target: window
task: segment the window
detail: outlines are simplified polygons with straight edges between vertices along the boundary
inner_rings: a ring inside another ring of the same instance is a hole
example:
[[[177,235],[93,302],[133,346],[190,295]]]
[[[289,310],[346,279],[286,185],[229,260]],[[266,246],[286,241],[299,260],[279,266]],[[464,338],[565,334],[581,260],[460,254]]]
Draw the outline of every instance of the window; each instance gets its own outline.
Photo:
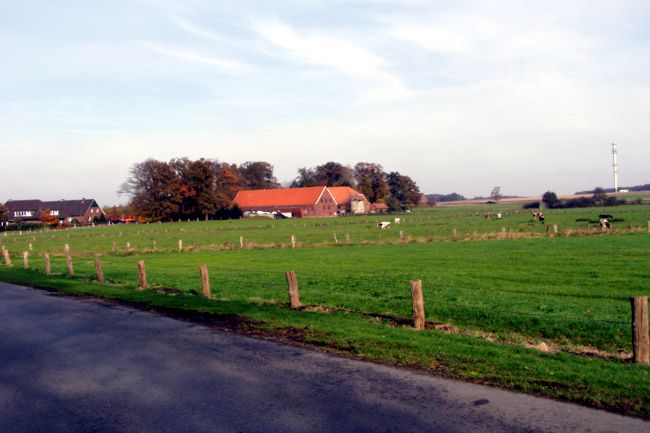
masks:
[[[14,213],[14,217],[32,217],[33,215],[33,211],[15,211]]]

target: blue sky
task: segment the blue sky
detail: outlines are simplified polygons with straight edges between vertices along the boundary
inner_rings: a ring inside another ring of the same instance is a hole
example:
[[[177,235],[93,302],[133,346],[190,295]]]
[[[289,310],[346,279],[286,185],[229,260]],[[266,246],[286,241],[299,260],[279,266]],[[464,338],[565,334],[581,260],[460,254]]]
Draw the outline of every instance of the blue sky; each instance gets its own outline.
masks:
[[[127,201],[116,193],[134,163],[150,158],[202,157],[237,163],[258,159],[273,163],[279,181],[290,182],[299,167],[314,166],[331,160],[352,165],[360,161],[379,162],[387,170],[409,175],[427,192],[486,195],[498,184],[505,195],[539,195],[549,189],[561,194],[601,186],[612,187],[611,142],[619,143],[620,185],[650,183],[650,1],[334,1],[116,1],[106,2],[0,1],[0,201],[22,198],[49,199],[95,197],[105,206]]]

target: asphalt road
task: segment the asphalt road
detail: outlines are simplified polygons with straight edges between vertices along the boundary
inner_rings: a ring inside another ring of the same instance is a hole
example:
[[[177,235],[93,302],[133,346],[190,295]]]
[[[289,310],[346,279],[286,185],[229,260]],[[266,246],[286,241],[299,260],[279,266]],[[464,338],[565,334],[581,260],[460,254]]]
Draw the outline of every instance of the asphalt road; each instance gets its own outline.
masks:
[[[445,379],[418,372],[330,356],[318,352],[250,338],[98,300],[72,298],[0,282],[0,433],[68,432],[410,432],[650,432],[650,422],[568,404]]]

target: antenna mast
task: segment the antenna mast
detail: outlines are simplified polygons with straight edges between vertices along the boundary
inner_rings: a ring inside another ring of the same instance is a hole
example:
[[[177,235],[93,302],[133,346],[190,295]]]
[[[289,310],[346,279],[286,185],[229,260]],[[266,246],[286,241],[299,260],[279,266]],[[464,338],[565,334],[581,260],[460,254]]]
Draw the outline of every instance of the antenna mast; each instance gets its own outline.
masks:
[[[618,192],[618,176],[617,151],[617,147],[616,143],[612,143],[613,168],[614,184],[614,193]]]

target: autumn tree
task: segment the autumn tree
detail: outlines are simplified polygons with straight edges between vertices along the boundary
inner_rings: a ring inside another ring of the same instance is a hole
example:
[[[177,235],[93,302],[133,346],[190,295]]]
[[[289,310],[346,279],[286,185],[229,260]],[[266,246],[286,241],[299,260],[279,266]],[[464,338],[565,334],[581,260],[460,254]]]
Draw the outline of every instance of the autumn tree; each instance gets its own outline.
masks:
[[[181,183],[174,168],[169,163],[149,159],[143,162],[134,164],[131,169],[129,178],[121,187],[119,192],[131,195],[130,204],[137,213],[147,219],[156,220],[171,220],[180,214],[183,198],[181,194]]]
[[[388,197],[390,193],[385,173],[382,166],[378,164],[365,162],[358,162],[354,168],[354,174],[357,184],[357,188],[372,204],[380,200],[384,200]]]
[[[241,188],[240,186],[243,182],[242,177],[236,164],[221,163],[216,166],[216,182],[217,200],[216,204],[219,209],[230,207],[235,196]]]
[[[208,160],[203,158],[193,161],[187,158],[173,159],[170,164],[176,172],[179,184],[179,194],[181,198],[181,211],[182,215],[189,218],[204,217],[217,211],[218,205],[217,177],[219,164],[215,161]]]
[[[39,220],[45,224],[52,226],[56,226],[59,222],[57,218],[53,215],[50,209],[44,209],[39,215]]]
[[[386,177],[391,197],[394,199],[387,203],[392,210],[405,209],[411,207],[417,206],[421,198],[421,194],[418,185],[408,176],[402,175],[398,172],[391,172]]]
[[[274,167],[269,163],[261,161],[247,161],[239,166],[239,172],[242,179],[242,183],[241,185],[243,189],[266,189],[279,188],[280,186],[274,174]]]

